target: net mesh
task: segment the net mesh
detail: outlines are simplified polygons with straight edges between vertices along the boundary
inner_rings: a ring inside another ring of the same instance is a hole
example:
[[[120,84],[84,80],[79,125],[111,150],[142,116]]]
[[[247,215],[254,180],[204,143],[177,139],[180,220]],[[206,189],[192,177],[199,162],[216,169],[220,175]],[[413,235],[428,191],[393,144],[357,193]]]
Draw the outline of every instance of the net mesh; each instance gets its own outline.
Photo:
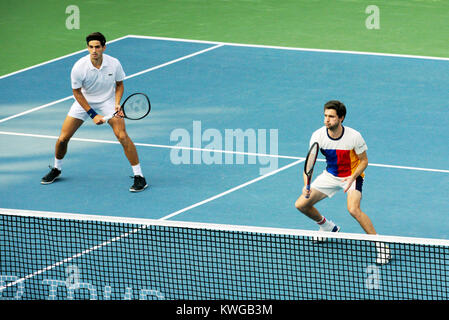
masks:
[[[49,215],[18,215],[9,213],[0,215],[0,299],[163,299],[208,300],[217,299],[248,300],[271,299],[277,300],[340,299],[448,299],[448,247],[446,242],[412,241],[403,242],[404,239],[378,238],[391,249],[393,259],[386,265],[376,265],[376,242],[357,235],[341,234],[321,242],[314,241],[315,232],[240,227],[200,225],[155,221],[132,222],[92,220],[88,218],[79,219],[72,216],[53,217]],[[330,234],[319,233],[326,238]]]

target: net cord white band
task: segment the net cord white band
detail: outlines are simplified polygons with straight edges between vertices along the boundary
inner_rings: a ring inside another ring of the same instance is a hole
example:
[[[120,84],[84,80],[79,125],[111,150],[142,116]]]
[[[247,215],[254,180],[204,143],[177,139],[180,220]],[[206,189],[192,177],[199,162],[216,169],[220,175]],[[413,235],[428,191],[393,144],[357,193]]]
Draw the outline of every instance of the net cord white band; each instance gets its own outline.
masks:
[[[14,209],[0,208],[0,215],[4,215],[56,219],[60,219],[84,221],[94,221],[116,223],[132,224],[137,225],[175,227],[195,229],[202,229],[222,231],[259,233],[282,235],[286,235],[312,237],[337,238],[342,239],[368,241],[392,243],[399,243],[436,246],[449,246],[449,240],[444,239],[408,237],[384,235],[374,235],[350,233],[333,233],[308,230],[250,226],[238,225],[218,224],[195,222],[177,221],[135,218],[97,215],[91,214],[86,215],[80,214],[26,210],[18,210]]]

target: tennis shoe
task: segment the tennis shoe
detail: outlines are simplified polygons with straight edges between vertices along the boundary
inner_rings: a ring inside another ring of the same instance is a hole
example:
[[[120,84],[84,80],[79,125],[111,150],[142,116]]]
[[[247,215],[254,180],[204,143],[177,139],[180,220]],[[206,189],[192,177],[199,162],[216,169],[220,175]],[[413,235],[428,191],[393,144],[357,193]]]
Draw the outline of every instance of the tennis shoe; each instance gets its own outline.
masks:
[[[41,184],[50,184],[54,182],[60,176],[61,172],[62,171],[58,169],[50,166],[48,167],[51,169],[49,173],[41,179]]]
[[[143,191],[146,187],[147,189],[148,185],[144,177],[137,175],[135,176],[134,177],[134,184],[130,187],[129,191],[132,192],[138,192]]]
[[[334,224],[333,228],[329,230],[329,229],[322,228],[321,225],[319,231],[322,232],[332,232],[336,233],[340,231],[340,227]],[[319,242],[323,242],[327,241],[327,239],[329,238],[325,237],[314,236],[313,239],[314,241]]]

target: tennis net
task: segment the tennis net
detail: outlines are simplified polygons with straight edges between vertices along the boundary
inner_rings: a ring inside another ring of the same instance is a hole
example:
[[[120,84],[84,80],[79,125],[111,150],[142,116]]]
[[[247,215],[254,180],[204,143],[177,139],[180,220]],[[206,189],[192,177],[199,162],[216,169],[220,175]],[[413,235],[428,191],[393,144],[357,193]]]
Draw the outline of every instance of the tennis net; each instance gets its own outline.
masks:
[[[449,241],[441,240],[349,234],[333,234],[300,230],[223,225],[139,219],[0,209],[0,299],[102,299],[237,300],[301,300],[320,299],[343,300],[372,299],[448,299]],[[383,264],[376,264],[380,247],[390,249],[391,260]]]

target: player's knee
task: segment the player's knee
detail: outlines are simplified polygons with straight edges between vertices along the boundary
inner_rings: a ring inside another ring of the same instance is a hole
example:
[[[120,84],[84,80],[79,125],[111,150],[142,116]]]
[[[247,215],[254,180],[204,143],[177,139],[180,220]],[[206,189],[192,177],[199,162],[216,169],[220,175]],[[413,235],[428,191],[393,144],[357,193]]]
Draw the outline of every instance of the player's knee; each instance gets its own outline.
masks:
[[[361,213],[361,209],[359,207],[355,206],[348,206],[348,210],[352,217],[355,217],[353,218],[358,219],[360,217]]]
[[[57,144],[61,144],[64,145],[68,143],[70,139],[70,136],[64,135],[60,135],[58,138],[57,142],[59,143]]]
[[[303,212],[307,211],[308,207],[308,205],[303,201],[299,198],[300,199],[297,199],[295,203],[295,207],[300,211]]]
[[[126,132],[127,131],[120,131],[115,133],[117,138],[119,141],[119,142],[123,144],[127,142],[128,138],[128,136]]]

